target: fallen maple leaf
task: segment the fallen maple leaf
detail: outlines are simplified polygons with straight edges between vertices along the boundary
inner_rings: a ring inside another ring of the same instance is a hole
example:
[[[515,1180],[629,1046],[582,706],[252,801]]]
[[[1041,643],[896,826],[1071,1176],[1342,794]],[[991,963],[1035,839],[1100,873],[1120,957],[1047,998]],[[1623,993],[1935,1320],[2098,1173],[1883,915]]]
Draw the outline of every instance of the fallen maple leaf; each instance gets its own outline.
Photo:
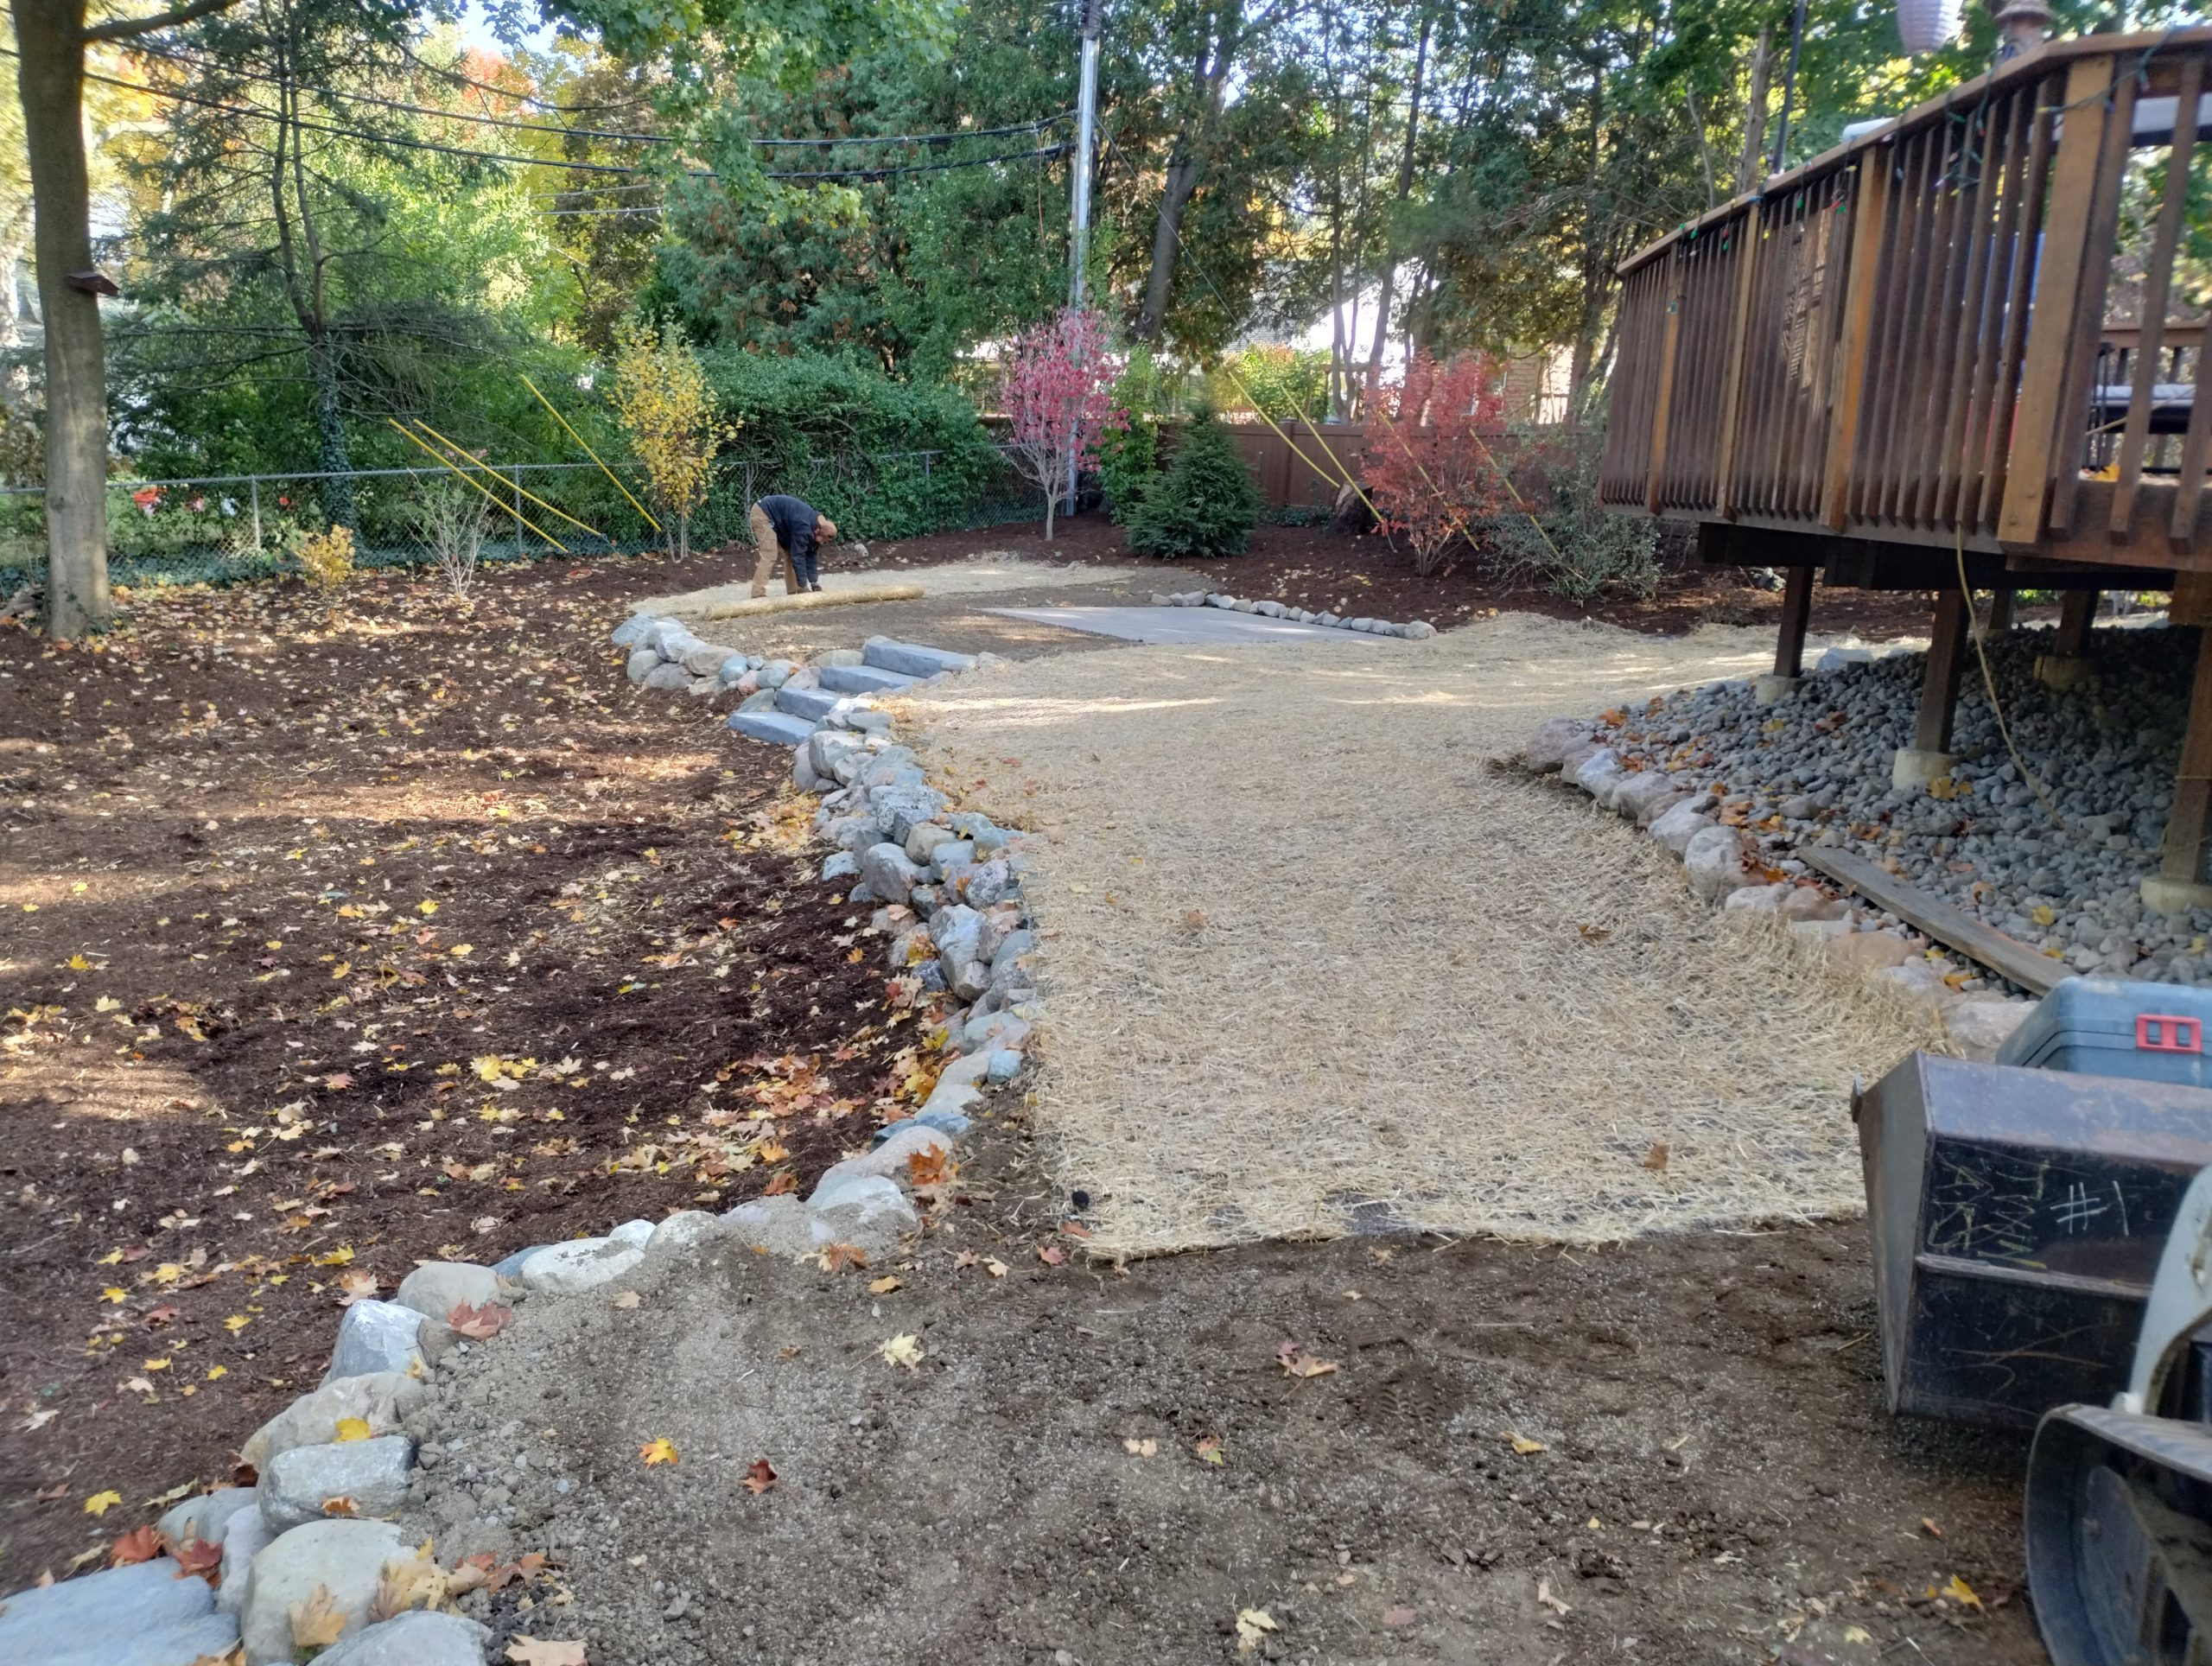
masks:
[[[744,1484],[747,1490],[756,1496],[761,1495],[776,1485],[779,1478],[777,1473],[766,1458],[758,1458],[747,1466],[745,1475]]]
[[[880,1350],[881,1357],[889,1364],[904,1366],[911,1371],[918,1371],[924,1355],[917,1337],[911,1333],[900,1333],[887,1340]]]
[[[414,1608],[435,1609],[448,1593],[448,1580],[444,1573],[431,1558],[419,1555],[410,1558],[392,1560],[385,1562],[372,1597],[367,1618],[371,1625]]]
[[[1523,1436],[1514,1431],[1505,1431],[1504,1438],[1517,1454],[1526,1456],[1548,1450],[1545,1443]]]
[[[665,1464],[671,1465],[677,1462],[677,1451],[672,1441],[665,1437],[660,1437],[642,1445],[639,1449],[639,1456],[647,1466]]]
[[[122,1494],[113,1490],[105,1490],[92,1495],[86,1499],[82,1506],[83,1511],[97,1517],[103,1517],[107,1510],[123,1503]]]
[[[798,1186],[794,1172],[787,1168],[776,1172],[760,1194],[766,1198],[796,1192]]]
[[[182,1543],[170,1545],[170,1550],[179,1565],[180,1577],[195,1575],[208,1576],[219,1568],[222,1553],[220,1542],[193,1538]]]
[[[321,1649],[336,1644],[344,1631],[349,1617],[339,1606],[326,1585],[318,1585],[308,1599],[291,1605],[288,1612],[293,1644],[296,1649]]]
[[[321,1506],[321,1514],[327,1517],[354,1517],[358,1513],[358,1507],[355,1500],[348,1495],[337,1495],[323,1498]]]
[[[985,1270],[992,1278],[1003,1278],[1007,1275],[1009,1269],[1006,1263],[995,1258],[990,1258],[984,1262]]]
[[[374,1297],[381,1287],[380,1282],[374,1275],[365,1271],[349,1271],[340,1275],[337,1281],[341,1295],[341,1306],[349,1307],[358,1301]]]
[[[1063,1264],[1066,1258],[1065,1252],[1056,1244],[1039,1245],[1036,1252],[1039,1260],[1050,1265],[1058,1266]]]
[[[635,1309],[639,1306],[641,1299],[639,1294],[633,1291],[626,1291],[617,1294],[613,1300],[612,1306],[617,1309],[627,1311]]]
[[[1278,1345],[1276,1357],[1286,1375],[1296,1379],[1305,1380],[1337,1372],[1339,1369],[1338,1363],[1322,1359],[1306,1354],[1299,1343],[1287,1340]]]
[[[1955,1574],[1941,1592],[1941,1595],[1980,1612],[1984,1612],[1984,1604],[1978,1593],[1960,1576]]]
[[[822,1270],[833,1273],[849,1269],[862,1269],[868,1265],[868,1256],[865,1251],[857,1246],[847,1243],[833,1242],[823,1248],[817,1259]]]
[[[902,1288],[902,1281],[894,1275],[887,1275],[871,1281],[868,1287],[870,1293],[875,1295],[887,1294]]]
[[[486,1339],[494,1335],[512,1319],[512,1309],[488,1301],[475,1307],[458,1302],[449,1310],[447,1323],[457,1334],[473,1340]]]
[[[1195,1442],[1194,1453],[1200,1460],[1214,1466],[1225,1466],[1226,1459],[1224,1452],[1222,1436],[1206,1436]]]
[[[1279,1627],[1269,1613],[1263,1609],[1248,1608],[1240,1611],[1236,1616],[1236,1627],[1239,1653],[1249,1653],[1257,1649],[1266,1635],[1278,1631]]]
[[[366,1419],[356,1417],[337,1419],[334,1428],[334,1436],[332,1444],[341,1444],[369,1440],[372,1434],[372,1426]]]
[[[950,1177],[946,1149],[940,1148],[910,1152],[906,1160],[912,1183],[917,1186],[941,1184]]]
[[[111,1548],[108,1555],[108,1565],[111,1567],[135,1564],[149,1561],[162,1550],[162,1543],[155,1528],[149,1524],[142,1526],[119,1537]]]
[[[1154,1439],[1126,1438],[1122,1442],[1125,1451],[1131,1455],[1149,1458],[1157,1453],[1157,1441]]]
[[[511,1639],[505,1658],[515,1666],[588,1666],[585,1644],[582,1641],[540,1640],[524,1636],[518,1636]]]

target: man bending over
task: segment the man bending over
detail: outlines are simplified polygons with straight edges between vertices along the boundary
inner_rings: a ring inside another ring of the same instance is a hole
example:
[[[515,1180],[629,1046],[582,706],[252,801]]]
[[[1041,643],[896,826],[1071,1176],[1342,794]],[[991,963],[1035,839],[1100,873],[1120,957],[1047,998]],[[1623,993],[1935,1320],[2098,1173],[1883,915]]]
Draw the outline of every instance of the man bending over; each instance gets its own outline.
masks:
[[[758,500],[750,510],[749,524],[758,555],[750,594],[756,598],[766,595],[766,584],[779,560],[784,563],[787,593],[819,591],[818,561],[821,544],[838,538],[837,526],[802,499],[787,494],[772,494]]]

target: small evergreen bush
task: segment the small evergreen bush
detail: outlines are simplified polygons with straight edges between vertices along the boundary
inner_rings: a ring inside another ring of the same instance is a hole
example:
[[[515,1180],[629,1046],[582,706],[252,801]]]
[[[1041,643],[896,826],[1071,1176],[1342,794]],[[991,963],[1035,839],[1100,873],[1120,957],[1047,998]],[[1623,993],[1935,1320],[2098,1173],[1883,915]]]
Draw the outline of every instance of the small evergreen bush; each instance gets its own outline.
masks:
[[[1208,410],[1194,412],[1166,471],[1151,484],[1128,521],[1129,546],[1137,552],[1164,557],[1210,557],[1244,553],[1262,506],[1259,493],[1226,428]]]

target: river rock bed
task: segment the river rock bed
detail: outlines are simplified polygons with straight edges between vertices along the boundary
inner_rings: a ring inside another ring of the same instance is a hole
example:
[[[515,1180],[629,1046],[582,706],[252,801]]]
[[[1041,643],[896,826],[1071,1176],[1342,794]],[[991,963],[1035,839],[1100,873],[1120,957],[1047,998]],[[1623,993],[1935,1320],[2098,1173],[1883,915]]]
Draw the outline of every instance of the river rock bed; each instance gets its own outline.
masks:
[[[2082,973],[2196,983],[2212,977],[2212,912],[2161,913],[2145,908],[2137,888],[2157,868],[2184,723],[2197,635],[2155,626],[2099,629],[2090,638],[2088,675],[2063,692],[2046,686],[2033,675],[2050,633],[2025,628],[1989,640],[1988,662],[2013,743],[2042,793],[2009,753],[1970,645],[1961,682],[1948,774],[1925,788],[1895,789],[1890,779],[1893,754],[1911,744],[1925,653],[1829,650],[1777,704],[1758,706],[1751,682],[1730,681],[1681,691],[1636,710],[1609,712],[1591,727],[1591,744],[1610,750],[1625,773],[1662,773],[1667,786],[1642,788],[1641,798],[1673,792],[1717,823],[1740,827],[1756,849],[1778,866],[1805,844],[1848,849]]]

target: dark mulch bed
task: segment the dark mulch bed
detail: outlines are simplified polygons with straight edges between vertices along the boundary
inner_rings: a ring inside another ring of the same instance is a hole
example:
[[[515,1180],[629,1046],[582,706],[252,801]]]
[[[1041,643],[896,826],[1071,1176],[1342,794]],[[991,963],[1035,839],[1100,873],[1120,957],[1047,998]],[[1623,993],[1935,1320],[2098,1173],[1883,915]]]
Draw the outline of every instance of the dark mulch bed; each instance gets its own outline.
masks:
[[[1517,610],[1567,619],[1592,618],[1628,629],[1657,634],[1682,634],[1705,623],[1772,626],[1778,624],[1781,595],[1751,583],[1742,569],[1705,569],[1675,554],[1656,595],[1648,600],[1611,596],[1576,603],[1547,591],[1503,587],[1478,560],[1452,562],[1426,578],[1413,574],[1409,556],[1377,537],[1339,534],[1322,526],[1260,525],[1243,556],[1208,562],[1158,562],[1130,553],[1123,530],[1101,513],[1059,520],[1051,542],[1044,540],[1041,523],[1025,523],[872,545],[870,566],[889,569],[971,559],[979,549],[1008,550],[1032,559],[1075,563],[1141,565],[1157,569],[1160,590],[1222,589],[1242,597],[1276,600],[1303,607],[1400,620],[1424,619],[1442,628],[1495,610]],[[1812,626],[1816,632],[1854,632],[1870,639],[1928,633],[1932,598],[1922,594],[1822,588],[1816,592]]]
[[[289,585],[135,597],[114,635],[62,651],[14,626],[0,631],[0,1174],[14,1205],[0,1252],[0,1592],[16,1587],[151,1517],[159,1494],[226,1477],[236,1443],[320,1375],[347,1289],[390,1288],[418,1258],[492,1259],[522,1246],[809,1181],[870,1130],[911,1027],[892,1021],[862,931],[810,876],[780,751],[732,743],[709,703],[631,691],[604,637],[632,595],[668,584],[657,561],[500,571],[470,612],[400,576],[357,579],[332,608]],[[83,1503],[112,1489],[124,1503],[96,1518]]]

